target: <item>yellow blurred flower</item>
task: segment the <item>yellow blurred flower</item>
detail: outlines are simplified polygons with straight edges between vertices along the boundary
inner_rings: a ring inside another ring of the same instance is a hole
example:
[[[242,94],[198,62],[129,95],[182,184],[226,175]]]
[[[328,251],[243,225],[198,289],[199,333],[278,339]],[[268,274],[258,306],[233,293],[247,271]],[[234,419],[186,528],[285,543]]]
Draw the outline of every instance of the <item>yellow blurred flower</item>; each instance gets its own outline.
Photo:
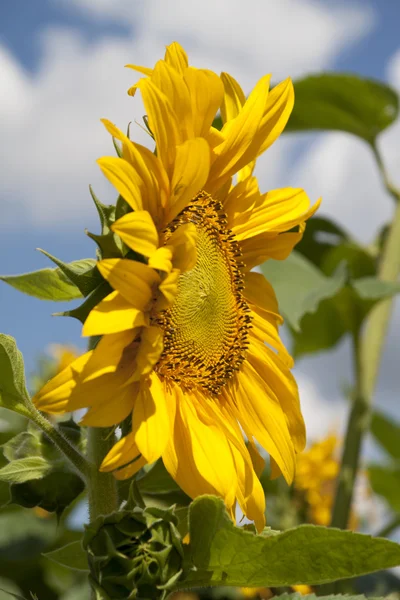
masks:
[[[139,260],[127,257],[100,260],[97,268],[114,290],[91,311],[83,327],[84,336],[103,336],[96,349],[79,358],[46,385],[33,399],[39,409],[55,414],[90,407],[81,424],[103,428],[119,424],[132,413],[132,431],[116,444],[103,461],[102,471],[113,471],[118,479],[130,478],[144,465],[161,457],[170,474],[191,498],[208,493],[221,496],[233,516],[236,499],[245,514],[260,530],[264,527],[265,496],[257,475],[263,461],[254,445],[254,437],[270,453],[274,477],[283,474],[289,483],[294,479],[296,453],[304,448],[305,433],[296,383],[290,371],[293,362],[280,339],[277,327],[282,321],[273,289],[263,276],[250,270],[269,258],[284,259],[301,238],[305,222],[315,211],[303,189],[286,188],[261,194],[253,171],[256,159],[275,141],[285,127],[293,106],[293,87],[289,78],[269,91],[270,75],[263,76],[247,98],[240,86],[231,76],[189,66],[186,52],[174,42],[154,68],[128,65],[143,75],[129,93],[140,91],[156,146],[156,153],[128,139],[115,125],[103,119],[107,131],[122,144],[122,157],[102,157],[98,162],[104,174],[133,210],[116,221],[112,228]],[[224,123],[221,132],[211,125],[219,109]],[[250,442],[247,450],[242,430]]]
[[[338,452],[339,442],[336,436],[332,434],[325,439],[312,444],[309,449],[298,455],[296,475],[294,483],[295,489],[302,492],[306,501],[308,509],[308,520],[315,524],[329,526],[331,519],[331,515],[336,487],[337,478],[340,466],[337,454]],[[356,529],[356,518],[352,514],[350,522],[350,529]]]

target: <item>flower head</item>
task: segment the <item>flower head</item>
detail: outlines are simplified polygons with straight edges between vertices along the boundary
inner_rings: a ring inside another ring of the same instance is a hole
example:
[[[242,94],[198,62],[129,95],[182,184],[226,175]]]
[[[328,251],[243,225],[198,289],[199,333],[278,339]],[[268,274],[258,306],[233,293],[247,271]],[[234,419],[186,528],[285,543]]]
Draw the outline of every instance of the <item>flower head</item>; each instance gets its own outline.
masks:
[[[264,526],[265,498],[257,475],[264,465],[254,440],[270,453],[274,477],[282,473],[289,483],[294,478],[296,453],[304,448],[305,433],[296,383],[291,373],[292,360],[279,338],[278,327],[282,321],[273,289],[263,276],[250,270],[270,258],[285,259],[301,237],[305,222],[315,211],[303,189],[284,188],[262,194],[253,173],[256,158],[274,142],[285,126],[293,105],[293,88],[289,78],[269,91],[269,75],[261,78],[247,99],[238,83],[229,75],[189,67],[185,51],[175,42],[153,69],[129,65],[144,75],[130,90],[131,95],[140,90],[157,152],[133,142],[109,121],[102,121],[111,135],[122,143],[122,157],[102,157],[98,162],[103,172],[132,209],[111,226],[127,247],[125,257],[101,260],[97,267],[114,290],[90,312],[83,329],[84,336],[103,335],[96,349],[79,358],[45,386],[34,400],[39,409],[55,413],[89,407],[82,424],[99,427],[116,425],[132,414],[132,431],[116,444],[102,463],[103,471],[114,471],[117,478],[131,477],[145,464],[161,457],[168,471],[190,497],[208,493],[220,495],[233,514],[236,498],[247,517],[254,520],[258,529]],[[224,122],[221,132],[211,125],[219,108]]]

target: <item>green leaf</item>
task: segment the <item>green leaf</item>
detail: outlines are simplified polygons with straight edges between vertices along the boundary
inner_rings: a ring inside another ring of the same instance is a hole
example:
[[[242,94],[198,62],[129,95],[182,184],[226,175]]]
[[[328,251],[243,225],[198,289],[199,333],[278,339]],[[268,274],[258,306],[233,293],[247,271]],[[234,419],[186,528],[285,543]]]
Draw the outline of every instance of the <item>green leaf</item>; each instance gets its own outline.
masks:
[[[34,457],[30,457],[14,460],[3,467],[0,471],[0,481],[5,481],[11,483],[23,483],[31,480],[40,479],[52,469],[51,465],[46,460],[39,456]]]
[[[308,221],[301,240],[296,246],[296,251],[304,256],[311,262],[321,269],[324,273],[330,276],[331,272],[327,273],[324,270],[323,265],[325,256],[334,248],[341,244],[349,240],[348,234],[334,222],[326,218],[318,217],[314,216]]]
[[[276,534],[256,535],[235,526],[232,522],[221,499],[211,496],[203,496],[194,501],[190,507],[189,516],[190,543],[189,550],[194,570],[189,572],[182,584],[189,587],[215,585],[276,587],[300,584],[318,585],[341,579],[354,577],[379,570],[393,567],[400,564],[400,545],[390,541],[352,532],[310,525],[304,525]]]
[[[80,541],[76,541],[55,550],[44,554],[49,559],[61,565],[73,570],[89,572],[87,554],[83,549]]]
[[[284,132],[291,132],[315,130],[338,130],[350,133],[362,138],[372,144],[377,136],[386,128],[394,122],[398,114],[398,97],[395,91],[383,83],[349,74],[328,73],[326,74],[309,76],[305,78],[294,82],[295,96],[295,105]]]
[[[19,413],[25,416],[30,416],[29,401],[29,396],[26,387],[23,358],[21,353],[17,348],[15,340],[10,336],[4,334],[0,334],[0,406]]]
[[[23,274],[18,275],[0,276],[0,279],[19,291],[42,300],[59,301],[67,301],[83,297],[78,288],[64,273],[60,268],[52,269],[48,268]],[[80,261],[76,261],[68,264],[73,270]]]
[[[301,319],[305,314],[315,312],[321,301],[336,294],[345,284],[346,274],[344,268],[339,268],[332,277],[327,277],[308,260],[296,252],[292,252],[290,256],[284,261],[269,260],[261,266],[262,272],[272,285],[276,293],[281,311],[295,331],[299,331]]]
[[[398,460],[400,460],[400,424],[395,423],[390,419],[380,412],[375,411],[373,414],[371,424],[371,432],[380,445],[384,448],[389,455]]]
[[[103,280],[96,266],[97,262],[95,259],[84,259],[76,261],[72,263],[66,263],[55,257],[49,253],[42,249],[38,248],[41,253],[48,257],[51,261],[55,263],[64,274],[79,290],[84,297],[88,296]]]
[[[352,286],[356,291],[360,298],[368,300],[379,300],[390,297],[400,292],[400,282],[381,281],[375,277],[364,277],[352,282]]]
[[[400,466],[389,467],[378,465],[370,465],[368,468],[369,480],[372,488],[375,493],[383,497],[394,511],[400,513]]]

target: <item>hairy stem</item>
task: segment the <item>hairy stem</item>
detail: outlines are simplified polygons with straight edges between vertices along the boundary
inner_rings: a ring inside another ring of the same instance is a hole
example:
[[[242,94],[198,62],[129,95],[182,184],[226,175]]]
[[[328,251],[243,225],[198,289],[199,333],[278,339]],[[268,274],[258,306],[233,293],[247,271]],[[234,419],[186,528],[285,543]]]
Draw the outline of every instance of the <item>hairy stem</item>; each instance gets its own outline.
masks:
[[[361,340],[358,334],[354,339],[355,367],[356,381],[354,397],[347,428],[340,471],[332,516],[331,526],[342,528],[346,528],[348,524],[352,501],[355,480],[358,469],[363,438],[369,427],[372,409],[372,402],[385,341],[390,319],[393,301],[387,298],[381,301],[371,310]],[[377,275],[379,279],[386,281],[397,281],[400,271],[400,203],[398,201],[393,220],[389,228],[380,259]],[[396,200],[400,200],[400,193],[389,181],[377,148],[373,147],[374,154],[378,163],[386,189]]]
[[[72,445],[66,437],[60,432],[58,428],[51,423],[46,417],[35,408],[33,404],[29,402],[29,417],[47,436],[57,447],[70,462],[82,479],[87,483],[90,471],[90,466],[87,460],[79,451],[76,447]]]

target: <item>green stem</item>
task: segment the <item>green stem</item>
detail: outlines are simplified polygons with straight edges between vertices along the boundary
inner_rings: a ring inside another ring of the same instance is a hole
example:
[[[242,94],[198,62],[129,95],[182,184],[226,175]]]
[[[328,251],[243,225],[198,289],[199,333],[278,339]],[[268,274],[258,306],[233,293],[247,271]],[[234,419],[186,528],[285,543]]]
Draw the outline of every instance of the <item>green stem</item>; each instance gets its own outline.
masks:
[[[31,402],[29,402],[29,418],[39,427],[67,458],[84,481],[87,483],[90,471],[90,465],[84,456],[80,453],[78,449],[69,442],[64,436],[43,414],[39,412]]]
[[[98,428],[90,427],[88,430],[88,455],[91,465],[90,475],[88,481],[89,509],[90,521],[101,515],[106,515],[118,510],[118,498],[116,481],[113,474],[100,472],[99,468],[104,458],[108,452],[115,443],[115,437],[112,430],[104,428]]]
[[[400,527],[400,515],[397,515],[385,526],[377,533],[376,532],[375,537],[387,537],[394,531],[398,528]]]
[[[369,427],[372,410],[372,402],[382,354],[390,319],[393,300],[387,299],[379,302],[370,312],[361,341],[357,334],[354,343],[356,382],[354,398],[349,418],[345,440],[341,466],[332,516],[331,527],[347,528],[352,503],[354,484],[358,469],[363,438]],[[377,275],[379,279],[386,281],[397,281],[400,271],[400,202],[398,202],[392,223],[389,228],[379,264]],[[388,179],[378,150],[374,147],[374,151],[387,191],[399,201],[400,192],[394,188]]]

